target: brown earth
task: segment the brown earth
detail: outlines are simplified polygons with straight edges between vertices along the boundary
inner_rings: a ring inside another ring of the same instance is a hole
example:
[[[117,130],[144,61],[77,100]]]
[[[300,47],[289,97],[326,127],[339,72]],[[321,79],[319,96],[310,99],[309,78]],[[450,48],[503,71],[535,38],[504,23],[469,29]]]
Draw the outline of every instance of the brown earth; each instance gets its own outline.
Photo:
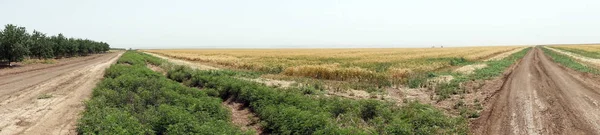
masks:
[[[84,57],[73,58],[62,60],[55,64],[35,65],[26,65],[22,67],[0,70],[0,134],[76,134],[75,127],[80,112],[84,110],[83,101],[87,99],[91,95],[92,90],[103,76],[104,70],[117,60],[123,52],[111,52],[113,53],[100,54]]]
[[[586,74],[579,73],[559,65],[551,61],[548,56],[544,55],[543,51],[536,47],[529,52],[506,79],[500,90],[496,91],[493,96],[485,101],[485,110],[481,113],[481,117],[472,121],[471,126],[472,134],[600,134],[600,86],[598,85],[599,79],[590,76]]]
[[[225,101],[221,104],[229,108],[230,111],[232,116],[231,119],[232,123],[238,126],[244,131],[254,130],[256,135],[263,134],[262,129],[260,126],[259,122],[259,118],[246,106],[245,107],[243,103],[237,102],[231,97]]]

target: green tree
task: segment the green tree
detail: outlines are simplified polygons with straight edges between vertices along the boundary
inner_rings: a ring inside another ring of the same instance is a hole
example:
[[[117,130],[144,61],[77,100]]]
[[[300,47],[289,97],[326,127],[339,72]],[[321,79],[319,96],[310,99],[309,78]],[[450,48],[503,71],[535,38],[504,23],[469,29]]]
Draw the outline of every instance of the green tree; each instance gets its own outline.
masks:
[[[66,43],[66,47],[67,53],[69,57],[72,57],[77,55],[79,51],[78,48],[79,48],[79,44],[75,41],[77,40],[73,38],[69,38]]]
[[[0,49],[2,53],[0,55],[0,59],[7,60],[9,64],[9,66],[11,62],[15,62],[22,61],[27,53],[28,53],[28,50],[24,44],[27,42],[28,38],[25,27],[18,27],[14,25],[10,24],[7,24],[2,32],[0,32],[0,37],[1,41],[3,41],[0,45]]]
[[[56,36],[52,36],[51,38],[51,42],[53,42],[53,47],[52,47],[54,54],[55,57],[62,57],[66,56],[67,52],[66,45],[67,40],[64,36],[63,34],[59,34]]]
[[[31,36],[29,41],[30,43],[30,47],[29,49],[30,53],[30,57],[40,58],[50,58],[54,57],[54,54],[52,49],[51,42],[49,42],[49,40],[46,36],[46,34],[34,30],[32,35]]]
[[[90,48],[91,44],[87,41],[89,40],[85,40],[79,39],[77,41],[79,45],[79,55],[86,56],[90,53],[93,53],[91,52],[90,52]]]
[[[102,48],[101,52],[106,52],[110,50],[110,48],[109,44],[102,42],[101,43]]]

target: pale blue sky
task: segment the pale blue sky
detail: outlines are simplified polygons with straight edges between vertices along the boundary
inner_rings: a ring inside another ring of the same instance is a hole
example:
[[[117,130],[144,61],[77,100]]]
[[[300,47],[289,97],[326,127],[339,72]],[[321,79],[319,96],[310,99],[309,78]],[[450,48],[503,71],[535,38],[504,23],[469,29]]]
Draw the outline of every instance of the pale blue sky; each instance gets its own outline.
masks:
[[[532,44],[583,43],[600,43],[600,0],[500,0],[496,1],[480,0],[298,0],[294,1],[278,0],[94,0],[0,0],[0,25],[11,23],[27,27],[29,31],[35,29],[50,34],[63,33],[67,36],[87,38],[108,42],[114,47],[139,48],[266,48],[311,47],[315,48],[330,47],[429,47],[433,45],[459,46]]]

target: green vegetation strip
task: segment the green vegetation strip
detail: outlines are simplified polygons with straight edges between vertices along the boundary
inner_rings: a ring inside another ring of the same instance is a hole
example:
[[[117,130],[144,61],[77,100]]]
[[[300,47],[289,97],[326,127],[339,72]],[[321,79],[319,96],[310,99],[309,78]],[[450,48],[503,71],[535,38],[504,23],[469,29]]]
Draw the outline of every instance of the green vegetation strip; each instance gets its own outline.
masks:
[[[118,60],[118,64],[112,66],[106,70],[105,79],[94,89],[91,100],[86,102],[86,109],[82,117],[79,121],[77,130],[81,134],[247,134],[231,124],[229,111],[221,105],[222,100],[218,98],[208,96],[205,92],[194,88],[189,88],[169,79],[158,73],[154,72],[146,67],[146,63],[161,64],[161,60],[144,54],[128,51]]]
[[[600,74],[600,72],[599,70],[589,66],[582,64],[570,57],[553,51],[546,48],[542,47],[543,52],[552,58],[552,60],[562,65],[580,72],[583,72],[596,74]],[[572,52],[578,54],[582,53],[582,55],[587,53],[577,52]]]
[[[233,98],[238,102],[244,103],[260,118],[264,133],[273,134],[466,134],[468,129],[466,120],[461,117],[454,118],[446,116],[440,111],[428,105],[412,102],[400,107],[393,103],[375,100],[359,100],[334,97],[324,97],[310,94],[315,92],[308,92],[306,87],[283,89],[269,87],[258,83],[236,78],[218,71],[196,71],[182,66],[169,69],[167,76],[172,79],[193,87],[198,87],[210,95],[224,99]]]

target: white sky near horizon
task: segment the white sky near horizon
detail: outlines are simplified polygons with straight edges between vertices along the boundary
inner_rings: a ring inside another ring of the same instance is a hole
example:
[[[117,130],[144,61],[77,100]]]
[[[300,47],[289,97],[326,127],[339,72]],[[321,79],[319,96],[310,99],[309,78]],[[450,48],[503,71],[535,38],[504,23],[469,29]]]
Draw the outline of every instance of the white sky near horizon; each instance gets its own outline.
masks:
[[[504,0],[500,1],[478,0],[301,0],[173,0],[38,0],[0,0],[0,25],[13,24],[26,27],[30,32],[34,29],[53,35],[62,33],[69,37],[89,38],[98,41],[108,42],[112,47],[149,49],[156,48],[335,48],[358,47],[430,47],[434,45],[457,46],[510,45],[535,44],[590,43],[600,43],[600,0]]]

